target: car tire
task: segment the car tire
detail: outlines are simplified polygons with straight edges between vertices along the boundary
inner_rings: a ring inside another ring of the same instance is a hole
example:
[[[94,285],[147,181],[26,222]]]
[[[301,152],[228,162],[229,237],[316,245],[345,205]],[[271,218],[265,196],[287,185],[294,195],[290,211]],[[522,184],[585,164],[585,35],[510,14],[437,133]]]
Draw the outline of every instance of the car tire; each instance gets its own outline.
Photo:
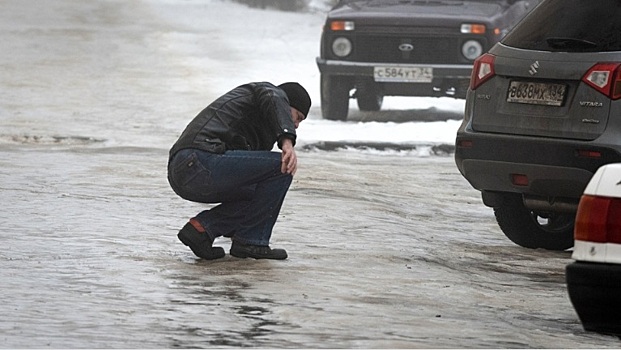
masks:
[[[564,251],[574,246],[574,229],[575,215],[573,214],[535,211],[525,207],[520,194],[506,194],[498,207],[494,207],[494,213],[498,224],[503,232],[511,241],[520,246],[533,249],[540,248],[557,251]]]
[[[324,119],[333,120],[339,120],[343,121],[347,119],[347,117],[349,106],[350,79],[342,76],[321,74],[320,86],[322,115]]]
[[[357,87],[356,96],[358,107],[361,111],[368,111],[375,112],[380,110],[383,102],[383,96],[380,92],[376,85],[372,82],[363,82]]]

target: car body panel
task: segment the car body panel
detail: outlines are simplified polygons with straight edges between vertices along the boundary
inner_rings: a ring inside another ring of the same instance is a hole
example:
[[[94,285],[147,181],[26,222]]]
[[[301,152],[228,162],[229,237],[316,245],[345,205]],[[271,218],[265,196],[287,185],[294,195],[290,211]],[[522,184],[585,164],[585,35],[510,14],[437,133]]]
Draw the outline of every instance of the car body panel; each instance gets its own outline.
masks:
[[[583,54],[584,61],[570,60],[564,53],[531,52],[528,58],[517,57],[518,52],[522,51],[499,45],[489,51],[495,55],[495,66],[496,76],[478,88],[473,96],[475,106],[471,109],[472,129],[477,132],[503,133],[517,135],[526,135],[585,140],[593,140],[603,133],[606,127],[611,108],[611,102],[608,97],[588,86],[581,80],[584,75],[596,62],[620,57],[597,57],[595,53]],[[511,81],[520,81],[547,84],[556,84],[566,86],[565,98],[561,106],[539,105],[507,102],[507,96],[510,92],[509,86]],[[487,96],[504,93],[503,97],[489,98]],[[532,74],[535,63],[537,66],[536,73]]]
[[[621,180],[621,164],[609,164],[600,168],[593,177],[589,184],[585,189],[584,194],[608,197],[621,198],[621,188],[620,184]]]
[[[357,0],[351,1],[341,1],[328,12],[321,37],[320,56],[315,60],[325,82],[331,83],[336,76],[347,89],[356,91],[348,97],[355,97],[358,90],[372,91],[379,96],[440,96],[465,97],[474,58],[467,58],[463,52],[468,47],[479,45],[481,53],[487,51],[496,43],[541,0],[430,0],[426,1],[414,0],[405,1],[389,0]],[[430,72],[431,79],[423,81],[405,79],[401,81],[377,79],[375,67],[405,71],[424,70]],[[343,38],[351,42],[352,52],[344,56],[335,55],[332,46],[334,41]],[[345,109],[338,101],[331,100],[334,89],[326,85],[322,93],[322,103],[339,105],[338,111]],[[332,30],[330,23],[336,21],[348,21],[354,24],[352,30]],[[463,25],[485,25],[485,31],[480,33],[461,31]],[[345,95],[338,90],[338,96]],[[342,119],[342,115],[333,119]]]
[[[621,162],[621,147],[611,146],[611,136],[606,135],[595,141],[581,141],[558,139],[543,140],[537,137],[508,135],[489,133],[474,133],[469,123],[461,127],[456,140],[455,160],[458,168],[467,181],[477,190],[518,193],[546,197],[569,197],[577,202],[591,177],[600,166],[613,162]],[[529,184],[524,186],[516,186],[511,181],[511,174],[526,174],[530,180]],[[580,148],[601,154],[599,158],[583,157],[576,153]],[[470,146],[465,148],[460,144],[467,141]]]
[[[610,210],[606,212],[599,210],[594,215],[589,213],[596,208],[591,207],[580,214],[577,220],[582,225],[576,225],[576,238],[572,257],[574,261],[566,266],[566,276],[567,290],[572,304],[582,323],[585,330],[608,334],[621,335],[621,283],[621,244],[611,243],[609,233],[617,232],[621,228],[610,224],[609,218],[619,218],[621,213]],[[606,164],[598,169],[584,190],[584,195],[580,204],[588,207],[585,201],[602,200],[609,204],[608,199],[621,199],[621,163]],[[619,208],[611,205],[607,208]]]
[[[542,17],[550,18],[546,11],[553,13],[553,5],[560,6],[566,2],[546,1],[539,6],[499,43],[489,50],[489,54],[494,56],[494,76],[473,90],[469,89],[467,93],[464,119],[457,133],[455,158],[458,169],[473,187],[483,192],[497,192],[520,193],[526,196],[537,196],[555,203],[560,200],[576,204],[593,173],[604,164],[621,162],[621,117],[621,100],[613,100],[586,83],[583,79],[591,67],[600,62],[621,62],[621,51],[608,51],[619,46],[611,39],[601,38],[605,45],[594,49],[564,49],[550,48],[546,50],[527,48],[531,44],[526,39],[530,34],[536,42],[546,39],[538,25],[548,28]],[[508,102],[511,81],[521,81],[546,84],[563,84],[566,88],[563,103],[557,106]],[[516,186],[511,181],[511,174],[526,174],[531,181],[525,186]],[[567,16],[573,18],[577,16],[569,6]],[[615,2],[607,1],[608,6],[619,6]],[[525,45],[513,46],[507,44],[516,42]],[[583,155],[590,153],[600,155],[592,157]],[[586,1],[583,6],[593,9]]]
[[[369,17],[375,18],[376,23],[385,23],[389,25],[399,25],[401,17],[408,19],[405,23],[410,23],[409,18],[416,17],[423,19],[427,18],[431,21],[428,23],[434,26],[438,25],[436,19],[455,18],[470,18],[475,19],[496,17],[502,10],[501,6],[495,1],[459,1],[449,0],[427,1],[414,0],[410,1],[382,1],[342,1],[331,10],[331,17],[337,19]]]
[[[578,261],[621,264],[621,244],[611,243],[607,242],[605,243],[576,240],[572,257],[573,259]],[[584,191],[585,195],[599,196],[604,197],[621,198],[621,164],[608,164],[600,168],[591,179]]]
[[[621,162],[621,51],[621,3],[615,0],[599,0],[596,7],[590,0],[544,0],[526,16],[503,39],[475,61],[470,85],[466,95],[464,119],[457,132],[455,158],[457,167],[466,180],[481,193],[483,204],[493,208],[496,219],[504,234],[514,242],[527,248],[566,249],[567,243],[574,243],[573,228],[580,198],[594,173],[605,164]],[[551,221],[555,230],[548,230]]]

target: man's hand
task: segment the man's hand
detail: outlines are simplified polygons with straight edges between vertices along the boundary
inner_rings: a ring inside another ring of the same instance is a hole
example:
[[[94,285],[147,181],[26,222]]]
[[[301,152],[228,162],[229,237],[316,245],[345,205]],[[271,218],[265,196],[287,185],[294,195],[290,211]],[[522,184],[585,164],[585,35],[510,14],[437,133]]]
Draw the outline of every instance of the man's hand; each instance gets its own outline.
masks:
[[[297,156],[291,140],[285,138],[282,142],[281,148],[282,152],[281,159],[281,173],[288,173],[294,176],[297,170]]]

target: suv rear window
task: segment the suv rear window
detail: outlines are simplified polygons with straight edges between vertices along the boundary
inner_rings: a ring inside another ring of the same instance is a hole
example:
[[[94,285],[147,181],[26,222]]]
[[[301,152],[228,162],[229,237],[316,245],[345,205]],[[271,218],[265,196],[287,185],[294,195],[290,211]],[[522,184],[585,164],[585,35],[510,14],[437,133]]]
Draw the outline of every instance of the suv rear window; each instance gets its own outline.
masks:
[[[592,52],[621,51],[621,0],[545,0],[536,8],[503,39],[502,43],[511,47],[532,50],[562,52]]]

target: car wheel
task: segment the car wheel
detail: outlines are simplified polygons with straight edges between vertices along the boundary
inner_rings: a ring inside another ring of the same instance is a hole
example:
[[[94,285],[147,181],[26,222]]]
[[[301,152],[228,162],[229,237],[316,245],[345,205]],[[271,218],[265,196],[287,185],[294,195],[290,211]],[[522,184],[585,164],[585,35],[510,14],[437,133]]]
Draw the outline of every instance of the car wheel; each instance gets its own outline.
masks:
[[[333,75],[328,75],[322,74],[320,79],[321,105],[323,118],[331,120],[346,120],[348,112],[349,106],[350,79],[344,77]]]
[[[522,200],[521,195],[506,195],[500,205],[494,208],[495,217],[503,233],[513,242],[520,246],[528,248],[541,248],[550,250],[561,251],[571,248],[574,244],[574,228],[575,214],[547,212],[532,210],[525,207]]]
[[[361,111],[379,111],[381,108],[383,100],[383,95],[379,91],[379,90],[373,82],[366,82],[359,85],[356,92],[357,102],[358,106]]]

